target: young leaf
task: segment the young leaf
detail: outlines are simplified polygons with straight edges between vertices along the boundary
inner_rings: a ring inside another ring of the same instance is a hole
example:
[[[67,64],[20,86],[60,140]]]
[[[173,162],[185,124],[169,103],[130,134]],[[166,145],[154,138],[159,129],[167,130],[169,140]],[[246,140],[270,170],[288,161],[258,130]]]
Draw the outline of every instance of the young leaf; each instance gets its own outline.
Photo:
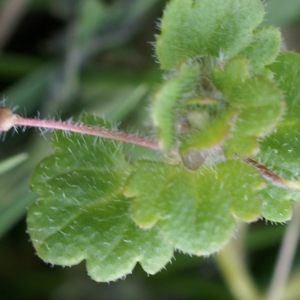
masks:
[[[161,64],[161,68],[166,70],[176,68],[179,62],[198,57],[211,56],[227,60],[233,57],[241,54],[249,59],[254,71],[260,71],[265,65],[274,61],[280,49],[281,43],[281,39],[279,31],[275,28],[268,27],[257,30],[256,29],[264,19],[264,8],[261,0],[174,0],[169,2],[165,9],[161,24],[161,33],[157,40],[156,50],[158,58]]]
[[[180,104],[183,100],[187,93],[191,93],[199,77],[200,71],[200,66],[196,63],[192,64],[186,63],[182,63],[179,68],[178,72],[165,82],[160,89],[156,93],[153,100],[152,111],[152,118],[155,125],[158,129],[158,141],[162,149],[168,152],[176,145],[176,126],[177,112]]]
[[[213,68],[211,76],[212,76],[212,80],[215,86],[226,96],[230,96],[231,91],[238,85],[239,85],[246,81],[250,76],[250,70],[249,61],[244,57],[235,57],[226,63],[224,68]]]
[[[229,135],[231,127],[231,124],[236,115],[236,111],[230,111],[225,113],[218,119],[213,123],[211,125],[207,130],[201,131],[196,131],[195,133],[186,136],[181,140],[180,153],[183,156],[187,155],[191,150],[207,150],[221,145]]]
[[[227,62],[224,70],[216,67],[212,72],[212,79],[216,87],[221,91],[225,101],[234,109],[238,110],[238,116],[236,120],[230,136],[224,146],[224,151],[227,157],[233,157],[234,154],[237,153],[243,156],[250,156],[256,154],[259,149],[259,145],[257,141],[257,137],[263,137],[270,133],[276,126],[280,120],[284,110],[284,106],[283,97],[279,89],[269,80],[263,76],[259,75],[250,76],[250,70],[247,59],[240,57],[236,57]]]
[[[262,73],[265,66],[271,63],[275,60],[279,53],[282,42],[281,37],[281,33],[277,28],[269,26],[265,26],[258,29],[254,31],[251,43],[244,49],[238,54],[245,57],[249,60],[251,67],[251,73]]]
[[[191,171],[181,166],[175,166],[157,162],[145,161],[139,161],[136,166],[137,168],[130,177],[125,189],[125,195],[134,198],[132,209],[132,216],[135,222],[142,228],[158,228],[165,239],[176,248],[182,251],[198,255],[207,255],[219,250],[232,237],[235,225],[234,216],[246,221],[253,221],[260,217],[261,209],[261,203],[255,191],[264,187],[265,183],[261,176],[254,167],[239,160],[234,160],[221,163],[213,167],[202,167],[196,171]]]
[[[172,249],[159,235],[156,228],[149,230],[143,230],[136,226],[129,215],[130,201],[122,195],[122,188],[132,169],[123,157],[120,144],[109,140],[103,140],[78,134],[58,133],[52,138],[56,153],[42,161],[33,174],[31,185],[33,191],[40,195],[41,199],[31,206],[28,213],[28,231],[39,256],[46,261],[54,264],[65,265],[75,265],[86,259],[87,269],[91,277],[97,281],[108,281],[115,280],[131,272],[138,260],[145,271],[152,274],[160,270],[172,258]],[[85,118],[85,122],[94,126],[102,123],[101,119]]]

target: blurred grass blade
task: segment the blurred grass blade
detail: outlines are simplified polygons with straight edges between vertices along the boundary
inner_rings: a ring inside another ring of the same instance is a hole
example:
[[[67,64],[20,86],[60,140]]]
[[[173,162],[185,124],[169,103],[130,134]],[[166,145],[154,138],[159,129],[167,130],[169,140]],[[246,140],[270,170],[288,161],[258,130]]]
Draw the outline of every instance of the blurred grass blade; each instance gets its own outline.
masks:
[[[107,111],[107,115],[110,120],[114,120],[118,121],[123,119],[128,115],[136,108],[138,104],[146,95],[149,89],[148,85],[144,83],[142,83],[136,87],[128,97],[121,102],[114,106],[111,110]]]
[[[48,64],[40,67],[35,70],[26,76],[15,84],[10,88],[6,89],[3,94],[9,99],[9,102],[19,106],[23,109],[25,107],[28,113],[36,109],[37,105],[41,104],[41,99],[45,94],[48,85],[50,81],[53,76],[53,69],[52,65]]]
[[[33,194],[28,192],[27,194],[24,194],[24,192],[22,197],[18,198],[13,202],[7,205],[6,206],[5,208],[1,209],[0,214],[0,238],[14,225],[22,218],[23,218],[25,212],[25,208],[29,206],[33,203],[37,196]]]
[[[0,175],[1,175],[6,172],[12,169],[16,166],[20,164],[25,161],[28,157],[28,154],[26,153],[22,153],[7,159],[1,162],[0,163]]]

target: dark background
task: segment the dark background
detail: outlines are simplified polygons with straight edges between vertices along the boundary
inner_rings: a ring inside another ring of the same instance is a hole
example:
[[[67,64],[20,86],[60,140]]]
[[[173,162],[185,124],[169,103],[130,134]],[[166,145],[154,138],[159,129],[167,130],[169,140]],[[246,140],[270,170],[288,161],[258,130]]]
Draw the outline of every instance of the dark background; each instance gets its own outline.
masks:
[[[86,112],[96,113],[116,122],[122,122],[121,128],[128,131],[150,132],[151,128],[148,111],[150,97],[161,81],[162,73],[156,63],[152,43],[159,32],[157,25],[166,1],[160,0],[82,0],[1,0],[0,5],[0,84],[2,105],[12,108],[19,114],[34,117],[65,119]],[[144,299],[232,299],[214,260],[214,256],[207,258],[192,257],[177,253],[173,262],[155,276],[147,276],[138,264],[132,275],[123,280],[108,284],[94,282],[86,274],[84,263],[71,268],[65,268],[48,265],[37,257],[26,232],[25,210],[37,197],[29,191],[30,175],[38,161],[52,152],[48,134],[35,130],[27,130],[14,135],[10,132],[0,141],[0,299],[44,300],[117,299],[127,300]],[[285,230],[285,224],[266,224],[263,220],[249,226],[245,245],[248,255],[247,260],[253,276],[262,289],[267,287],[272,273],[279,245]],[[300,52],[300,0],[268,0],[266,22],[282,29],[287,49]],[[300,273],[297,269],[300,262],[300,251],[298,249],[293,266],[294,286],[300,290]]]

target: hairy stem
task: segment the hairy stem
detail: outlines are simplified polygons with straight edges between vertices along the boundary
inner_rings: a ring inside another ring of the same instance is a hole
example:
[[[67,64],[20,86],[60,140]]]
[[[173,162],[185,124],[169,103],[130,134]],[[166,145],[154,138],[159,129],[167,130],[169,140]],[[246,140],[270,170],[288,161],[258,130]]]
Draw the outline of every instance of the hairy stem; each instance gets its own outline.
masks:
[[[15,122],[15,126],[26,126],[62,130],[95,136],[123,142],[132,144],[148,148],[155,150],[160,151],[160,149],[156,142],[148,138],[108,129],[103,127],[99,127],[87,126],[81,124],[77,124],[66,122],[61,122],[46,120],[31,119],[19,117],[17,117]]]
[[[69,122],[62,122],[56,121],[35,119],[25,118],[18,116],[12,113],[10,109],[4,108],[0,108],[0,131],[7,131],[13,127],[25,126],[43,128],[53,129],[79,133],[94,136],[100,137],[123,142],[132,144],[158,151],[162,151],[158,145],[155,141],[148,138],[108,129],[107,128],[99,127],[87,126],[82,124],[78,124]]]
[[[290,272],[291,267],[298,241],[299,232],[300,214],[300,204],[296,203],[293,210],[293,218],[289,223],[281,246],[273,276],[266,300],[279,300],[284,299],[283,295],[288,277]]]
[[[238,226],[239,229],[237,238],[231,240],[229,244],[220,252],[216,258],[221,272],[227,284],[235,298],[241,300],[255,300],[262,299],[255,284],[253,280],[250,275],[245,262],[245,254],[243,250],[243,236],[244,236],[247,224],[243,223],[239,223]]]
[[[157,142],[151,139],[144,137],[130,134],[101,127],[88,126],[69,122],[65,122],[46,120],[24,118],[14,114],[10,109],[4,107],[0,107],[0,131],[7,131],[14,127],[25,126],[51,129],[68,131],[100,137],[123,142],[144,147],[150,149],[158,151],[162,151]],[[262,165],[250,158],[243,158],[244,161],[256,167],[263,177],[273,182],[274,184],[293,189],[300,190],[300,181],[292,181],[283,179]],[[179,157],[177,152],[173,150],[171,154],[177,157]]]

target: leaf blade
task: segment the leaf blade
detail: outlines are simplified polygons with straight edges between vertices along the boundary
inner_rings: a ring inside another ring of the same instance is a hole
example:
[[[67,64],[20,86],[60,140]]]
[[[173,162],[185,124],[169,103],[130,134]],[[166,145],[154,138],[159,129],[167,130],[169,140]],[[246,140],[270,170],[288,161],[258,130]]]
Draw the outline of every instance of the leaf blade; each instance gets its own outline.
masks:
[[[168,4],[165,10],[161,25],[161,34],[157,40],[156,52],[161,64],[162,69],[175,69],[179,62],[196,57],[209,56],[219,57],[221,55],[227,60],[237,55],[251,43],[253,39],[253,30],[263,21],[264,15],[264,8],[261,1],[229,0],[224,1],[215,0],[211,1],[205,0],[198,1],[186,0],[174,0]]]
[[[56,150],[55,154],[45,159],[37,168],[32,178],[32,188],[43,198],[30,207],[27,220],[30,237],[40,257],[49,262],[62,265],[73,265],[85,260],[88,272],[95,281],[108,281],[115,280],[131,272],[137,262],[140,262],[146,271],[152,274],[161,269],[172,257],[172,248],[161,237],[155,228],[148,230],[143,230],[136,226],[129,215],[130,201],[122,195],[122,188],[132,168],[125,160],[119,143],[107,140],[101,140],[76,134],[69,134],[57,133],[53,140]],[[88,123],[92,125],[99,124],[102,120],[87,118]]]
[[[131,211],[133,219],[139,226],[148,228],[152,226],[158,227],[163,237],[176,248],[182,251],[197,255],[206,255],[217,251],[228,242],[234,231],[234,215],[246,221],[256,220],[261,214],[261,204],[255,191],[264,187],[265,182],[255,168],[238,160],[221,163],[214,167],[203,167],[196,171],[190,171],[179,165],[175,166],[147,161],[138,161],[136,170],[130,177],[125,189],[125,195],[134,198]],[[155,217],[149,221],[147,211],[155,212]]]

